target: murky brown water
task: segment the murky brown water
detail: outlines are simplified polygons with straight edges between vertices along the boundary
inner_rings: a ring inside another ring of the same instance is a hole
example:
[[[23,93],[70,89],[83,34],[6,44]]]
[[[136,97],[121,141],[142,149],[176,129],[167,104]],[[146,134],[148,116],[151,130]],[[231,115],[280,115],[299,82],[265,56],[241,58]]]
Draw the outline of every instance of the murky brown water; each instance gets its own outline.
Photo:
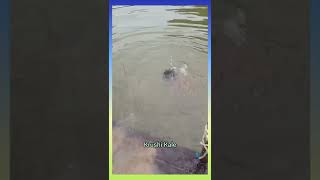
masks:
[[[156,137],[169,137],[175,141],[179,146],[198,151],[201,149],[200,142],[202,136],[203,130],[208,118],[208,57],[207,53],[208,43],[208,20],[206,7],[186,6],[114,6],[112,11],[112,96],[113,122],[121,126],[133,129],[150,135]],[[172,55],[173,65],[179,68],[185,63],[188,67],[186,76],[180,76],[174,81],[164,81],[162,77],[164,70],[170,67],[169,62]]]

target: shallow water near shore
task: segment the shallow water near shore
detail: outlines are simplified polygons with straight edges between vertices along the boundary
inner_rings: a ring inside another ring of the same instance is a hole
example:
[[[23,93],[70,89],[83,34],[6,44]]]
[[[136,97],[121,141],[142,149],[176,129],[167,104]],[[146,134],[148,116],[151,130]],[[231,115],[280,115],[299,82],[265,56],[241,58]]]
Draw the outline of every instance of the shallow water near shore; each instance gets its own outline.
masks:
[[[113,123],[123,127],[155,137],[162,138],[169,138],[179,146],[195,151],[200,151],[201,147],[199,143],[202,137],[203,131],[208,118],[208,16],[207,18],[208,11],[207,7],[192,6],[114,6],[112,9],[112,103]],[[170,67],[170,58],[172,57],[174,66],[179,67],[186,63],[188,67],[186,76],[178,76],[177,80],[168,81],[164,81],[162,77],[165,70]]]

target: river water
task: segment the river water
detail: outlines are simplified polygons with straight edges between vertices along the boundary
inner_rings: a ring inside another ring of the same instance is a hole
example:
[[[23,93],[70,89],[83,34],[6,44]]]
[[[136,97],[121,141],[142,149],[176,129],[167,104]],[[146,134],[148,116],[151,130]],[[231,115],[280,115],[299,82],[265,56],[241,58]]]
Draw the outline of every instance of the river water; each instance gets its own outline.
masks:
[[[113,6],[112,11],[112,107],[113,123],[156,137],[168,137],[181,146],[194,150],[199,151],[201,147],[199,143],[202,137],[203,131],[208,118],[208,20],[208,11],[207,7],[197,6]],[[179,74],[176,80],[163,80],[163,72],[170,67],[170,61],[171,57],[174,65],[179,69],[184,63],[189,68],[186,69],[187,74]]]

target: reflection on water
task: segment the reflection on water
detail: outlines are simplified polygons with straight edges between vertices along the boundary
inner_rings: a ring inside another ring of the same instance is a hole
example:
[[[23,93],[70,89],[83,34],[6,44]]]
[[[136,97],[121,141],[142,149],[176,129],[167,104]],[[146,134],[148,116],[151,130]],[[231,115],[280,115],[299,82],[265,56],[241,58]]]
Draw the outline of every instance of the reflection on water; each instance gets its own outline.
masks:
[[[200,150],[199,142],[202,136],[204,126],[208,118],[208,82],[208,64],[208,16],[207,7],[195,6],[113,6],[112,11],[112,80],[113,122],[157,137],[171,137],[179,146],[183,146],[195,150]],[[162,74],[169,66],[170,56],[173,60],[173,64],[177,67],[181,67],[185,63],[188,67],[188,76],[180,76],[176,81],[163,81]]]

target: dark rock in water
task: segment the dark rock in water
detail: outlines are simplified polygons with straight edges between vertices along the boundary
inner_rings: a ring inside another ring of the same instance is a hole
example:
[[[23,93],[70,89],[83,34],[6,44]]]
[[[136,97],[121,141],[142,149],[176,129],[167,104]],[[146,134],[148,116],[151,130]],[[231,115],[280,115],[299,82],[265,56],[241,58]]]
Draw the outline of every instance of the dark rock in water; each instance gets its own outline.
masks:
[[[176,78],[176,72],[174,68],[170,68],[170,69],[165,70],[163,74],[163,79],[167,80],[171,80]]]

